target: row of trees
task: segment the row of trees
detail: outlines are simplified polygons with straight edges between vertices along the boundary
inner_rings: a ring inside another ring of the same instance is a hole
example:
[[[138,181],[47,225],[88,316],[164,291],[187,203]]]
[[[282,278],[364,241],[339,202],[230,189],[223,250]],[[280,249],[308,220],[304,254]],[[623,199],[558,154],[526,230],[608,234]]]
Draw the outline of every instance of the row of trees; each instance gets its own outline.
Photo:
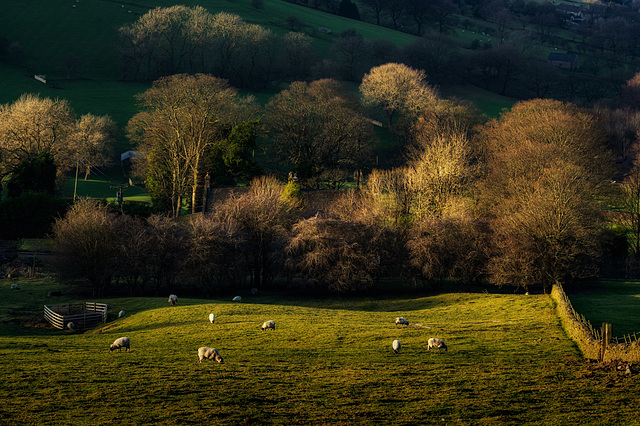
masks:
[[[114,144],[118,132],[116,124],[107,116],[96,116],[92,114],[85,114],[78,118],[66,100],[42,98],[36,95],[26,94],[13,103],[0,105],[0,180],[9,179],[8,188],[10,196],[18,196],[29,190],[46,190],[50,195],[54,193],[56,176],[61,176],[70,171],[83,172],[86,179],[93,168],[105,166],[112,161]]]
[[[155,8],[143,15],[136,21],[120,28],[120,53],[123,79],[127,78],[153,80],[159,77],[183,72],[211,74],[229,80],[237,87],[263,88],[277,75],[296,79],[305,77],[312,54],[310,37],[303,33],[293,32],[280,36],[258,25],[248,23],[236,15],[223,12],[212,15],[203,7],[172,6],[167,8]]]
[[[604,224],[602,201],[635,206],[639,201],[632,176],[620,186],[627,198],[616,198],[618,186],[611,183],[613,164],[604,128],[595,113],[555,100],[522,101],[496,120],[475,126],[469,111],[433,97],[419,109],[411,101],[431,92],[421,83],[398,98],[387,99],[378,93],[374,99],[390,115],[398,113],[403,119],[390,121],[396,126],[404,121],[403,130],[410,137],[405,164],[386,170],[372,170],[360,190],[341,191],[334,201],[313,212],[304,208],[304,199],[294,181],[286,186],[269,177],[253,181],[246,192],[215,205],[212,213],[179,222],[155,216],[147,220],[116,216],[96,205],[82,202],[56,224],[54,232],[65,273],[88,278],[99,292],[115,282],[126,283],[133,291],[170,286],[177,280],[213,292],[229,286],[269,286],[279,274],[290,286],[327,291],[347,292],[372,288],[380,279],[473,282],[486,280],[495,284],[546,288],[555,283],[596,276],[602,266],[625,258],[627,233],[618,234]],[[310,91],[312,85],[302,85],[295,90]],[[325,90],[333,82],[316,82]],[[96,265],[95,258],[108,263]],[[101,249],[108,255],[90,251]],[[90,271],[78,270],[86,264]]]
[[[463,6],[446,1],[412,1],[411,7],[383,2],[372,6],[407,12],[410,8],[413,24],[420,26],[435,18],[441,30],[438,34],[427,34],[401,48],[386,40],[367,40],[354,30],[347,30],[333,38],[331,49],[321,56],[314,47],[313,36],[318,29],[311,29],[298,18],[292,17],[285,23],[291,31],[279,36],[269,29],[246,22],[236,15],[226,13],[210,14],[202,7],[177,6],[153,9],[132,23],[120,28],[120,53],[123,78],[152,80],[177,73],[205,73],[226,79],[234,86],[255,89],[266,88],[271,82],[330,78],[358,82],[370,68],[389,62],[401,62],[426,72],[433,84],[454,84],[471,83],[504,94],[508,93],[520,98],[531,96],[553,96],[564,99],[593,101],[614,94],[628,76],[625,63],[630,61],[637,47],[635,24],[619,14],[607,13],[601,17],[576,26],[574,40],[550,36],[550,29],[562,26],[567,17],[553,5],[531,2],[524,4],[504,4],[500,0]],[[546,54],[544,47],[566,50],[577,50],[583,53],[580,66],[584,73],[572,73],[568,76],[541,60]],[[483,33],[461,52],[459,42],[443,34],[456,12],[487,20],[486,26],[467,19],[459,23],[468,32]]]

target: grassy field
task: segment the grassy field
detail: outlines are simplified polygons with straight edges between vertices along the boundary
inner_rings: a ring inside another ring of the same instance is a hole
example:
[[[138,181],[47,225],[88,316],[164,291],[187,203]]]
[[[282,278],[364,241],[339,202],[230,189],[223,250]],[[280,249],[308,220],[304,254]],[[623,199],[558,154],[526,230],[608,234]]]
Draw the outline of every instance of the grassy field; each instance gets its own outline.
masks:
[[[613,324],[613,336],[621,336],[625,334],[640,333],[640,281],[607,280],[590,285],[582,285],[578,288],[568,290],[567,292],[576,311],[586,316],[595,327],[599,328],[604,321]]]
[[[85,333],[55,330],[42,326],[41,305],[71,301],[70,297],[46,298],[47,291],[60,288],[53,280],[20,280],[21,291],[10,291],[10,281],[0,282],[0,354],[3,383],[0,387],[0,424],[105,424],[109,423],[214,424],[429,424],[637,424],[638,377],[597,368],[582,359],[561,328],[549,297],[477,293],[457,293],[429,296],[398,296],[380,299],[366,298],[320,300],[264,293],[235,304],[229,299],[180,299],[176,307],[169,306],[165,297],[101,299],[110,304],[112,317],[123,308],[127,316]],[[198,362],[196,353],[199,346],[217,347],[226,363]],[[132,352],[108,352],[110,342],[125,335],[131,338]],[[447,353],[427,352],[427,340],[431,337],[443,337],[450,347]],[[261,332],[260,323],[270,319],[277,322],[277,330]],[[402,340],[403,348],[397,356],[390,350],[393,339]],[[411,322],[409,327],[395,326],[394,317],[403,316]],[[210,311],[218,316],[213,326],[207,320]]]

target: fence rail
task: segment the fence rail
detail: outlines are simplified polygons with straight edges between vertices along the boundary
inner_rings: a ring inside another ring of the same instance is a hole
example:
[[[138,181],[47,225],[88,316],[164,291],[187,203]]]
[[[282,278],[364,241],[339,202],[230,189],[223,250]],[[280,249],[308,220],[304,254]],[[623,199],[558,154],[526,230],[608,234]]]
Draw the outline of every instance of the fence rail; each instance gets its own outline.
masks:
[[[60,329],[64,329],[69,322],[73,322],[76,328],[90,328],[102,323],[106,323],[108,305],[103,303],[89,302],[74,303],[50,305],[44,305],[44,318],[54,327]]]

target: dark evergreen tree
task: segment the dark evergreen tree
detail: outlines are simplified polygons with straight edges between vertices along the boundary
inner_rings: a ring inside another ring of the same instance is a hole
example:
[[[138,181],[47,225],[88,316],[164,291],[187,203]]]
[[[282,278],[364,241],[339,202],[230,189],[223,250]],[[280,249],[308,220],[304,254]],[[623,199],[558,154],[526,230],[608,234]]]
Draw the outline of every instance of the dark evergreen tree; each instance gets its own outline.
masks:
[[[28,159],[19,164],[12,174],[7,184],[8,194],[9,197],[17,197],[28,191],[45,192],[50,195],[54,195],[56,172],[56,166],[53,158],[49,151],[39,153],[37,156]]]

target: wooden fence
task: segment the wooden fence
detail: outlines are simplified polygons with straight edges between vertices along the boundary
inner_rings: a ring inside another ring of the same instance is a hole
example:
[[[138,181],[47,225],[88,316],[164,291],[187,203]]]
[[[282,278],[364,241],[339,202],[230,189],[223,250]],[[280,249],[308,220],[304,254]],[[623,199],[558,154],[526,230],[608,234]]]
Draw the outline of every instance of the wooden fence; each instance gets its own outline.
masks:
[[[575,310],[560,284],[555,284],[552,289],[551,296],[556,301],[559,315],[562,320],[564,328],[569,335],[578,345],[583,354],[587,358],[605,361],[616,359],[631,362],[640,362],[640,343],[637,339],[636,334],[624,336],[622,338],[612,337],[610,324],[604,324],[601,329],[594,327],[586,317]],[[602,334],[606,334],[604,340]]]
[[[44,318],[54,327],[60,329],[64,329],[69,322],[73,322],[76,329],[87,328],[93,327],[102,323],[106,323],[108,304],[89,302],[79,302],[73,303],[44,306]]]

